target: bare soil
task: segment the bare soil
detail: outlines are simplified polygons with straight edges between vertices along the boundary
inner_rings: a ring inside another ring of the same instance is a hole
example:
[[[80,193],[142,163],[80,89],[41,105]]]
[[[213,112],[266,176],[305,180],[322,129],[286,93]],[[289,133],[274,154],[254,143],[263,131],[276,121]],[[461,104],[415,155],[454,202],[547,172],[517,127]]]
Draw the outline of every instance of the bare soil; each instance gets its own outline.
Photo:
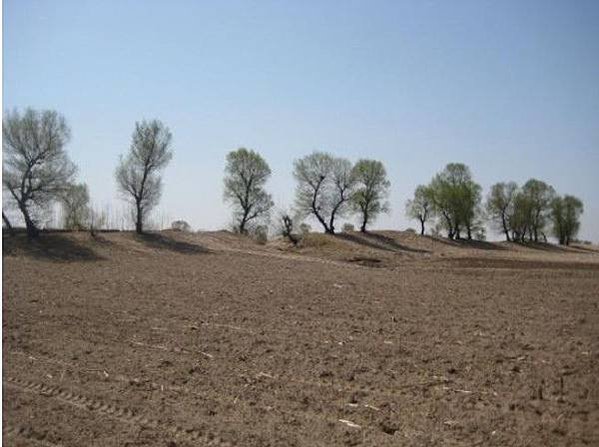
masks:
[[[454,242],[394,232],[332,236],[312,235],[297,249],[279,240],[263,246],[224,232],[189,234],[166,232],[138,237],[129,233],[89,234],[44,234],[38,242],[28,243],[21,237],[3,237],[3,440],[6,445],[84,446],[270,446],[397,445],[498,446],[599,445],[599,248],[591,246],[563,248],[547,245],[521,246],[516,244]]]

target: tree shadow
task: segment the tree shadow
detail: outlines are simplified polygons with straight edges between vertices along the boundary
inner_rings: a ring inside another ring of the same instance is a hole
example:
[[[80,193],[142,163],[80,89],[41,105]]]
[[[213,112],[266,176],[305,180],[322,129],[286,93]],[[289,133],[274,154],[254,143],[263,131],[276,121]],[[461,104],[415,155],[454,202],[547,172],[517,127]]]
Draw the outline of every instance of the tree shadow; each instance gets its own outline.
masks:
[[[597,249],[586,247],[579,245],[571,245],[567,247],[571,249],[572,250],[581,251],[587,253],[599,254],[599,250]]]
[[[67,237],[58,233],[48,233],[42,232],[38,237],[32,240],[28,239],[25,234],[16,234],[12,236],[3,235],[3,254],[10,256],[22,255],[36,259],[60,262],[97,261],[104,259],[92,249],[82,244],[72,237]]]
[[[528,242],[512,242],[516,245],[527,248],[535,250],[545,251],[552,252],[560,252],[562,253],[571,251],[567,249],[567,248],[552,244],[548,243],[540,242],[532,242],[526,241]]]
[[[518,270],[533,269],[548,269],[571,270],[599,270],[599,264],[588,262],[575,262],[553,261],[526,260],[512,259],[488,258],[460,257],[449,260],[451,265],[460,268],[506,269],[514,269]]]
[[[155,233],[145,233],[141,234],[136,234],[135,238],[149,247],[160,250],[167,250],[184,254],[204,254],[211,253],[210,250],[200,245],[178,240],[163,234]]]
[[[425,236],[432,241],[458,248],[470,248],[484,250],[506,250],[507,248],[499,244],[491,242],[485,241],[472,240],[462,239],[448,239],[440,237],[429,236]]]
[[[415,253],[431,253],[427,250],[412,248],[398,243],[397,241],[390,237],[375,233],[367,233],[341,233],[336,235],[336,237],[358,244],[377,249],[393,252],[403,251]]]

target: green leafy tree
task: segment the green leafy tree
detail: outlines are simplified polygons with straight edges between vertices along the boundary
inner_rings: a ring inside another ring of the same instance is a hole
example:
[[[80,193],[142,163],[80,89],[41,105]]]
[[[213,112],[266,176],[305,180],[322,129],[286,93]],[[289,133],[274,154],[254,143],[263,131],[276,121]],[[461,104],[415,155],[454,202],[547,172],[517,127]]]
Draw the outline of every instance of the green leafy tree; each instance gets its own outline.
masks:
[[[432,209],[446,228],[449,239],[460,239],[465,229],[468,239],[472,239],[474,231],[479,224],[480,214],[481,187],[472,178],[470,170],[466,165],[459,163],[450,163],[439,173],[435,176],[428,187],[432,204]]]
[[[353,176],[356,183],[356,188],[352,197],[352,204],[354,211],[360,214],[361,219],[360,232],[366,232],[367,226],[382,213],[389,211],[389,204],[387,200],[389,195],[390,181],[388,180],[386,171],[382,162],[374,160],[361,159],[353,166]]]
[[[579,231],[580,225],[580,217],[583,212],[583,204],[581,200],[571,195],[566,195],[562,197],[556,197],[552,200],[551,207],[551,218],[553,225],[553,232],[561,245],[569,245]]]
[[[271,175],[271,171],[267,163],[257,152],[243,148],[228,153],[225,170],[224,198],[234,206],[234,217],[237,223],[235,228],[242,234],[248,234],[248,225],[261,218],[267,217],[273,205],[271,195],[266,192],[265,185]]]
[[[530,229],[531,223],[532,207],[530,198],[520,190],[515,192],[513,199],[513,207],[508,218],[512,241],[525,242],[528,235],[531,234]]]
[[[523,185],[522,192],[526,198],[528,215],[528,225],[529,239],[535,242],[539,242],[539,235],[544,235],[545,226],[546,226],[551,208],[551,204],[556,195],[553,187],[542,181],[535,179],[530,179]]]
[[[425,235],[425,224],[432,216],[432,193],[428,187],[424,185],[419,185],[414,192],[414,197],[406,202],[406,212],[408,216],[413,219],[417,219],[420,223],[421,227],[420,235]]]

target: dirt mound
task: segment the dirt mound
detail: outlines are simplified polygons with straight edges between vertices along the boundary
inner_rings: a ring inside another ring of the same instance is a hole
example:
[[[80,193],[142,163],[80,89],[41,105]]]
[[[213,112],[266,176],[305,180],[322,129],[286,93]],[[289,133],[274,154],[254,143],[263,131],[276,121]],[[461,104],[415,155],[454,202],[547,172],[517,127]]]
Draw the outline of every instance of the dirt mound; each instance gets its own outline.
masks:
[[[587,247],[563,247],[547,244],[517,244],[513,243],[457,240],[418,235],[411,232],[387,231],[366,232],[346,232],[334,235],[311,233],[296,247],[281,238],[269,243],[270,248],[316,258],[345,262],[372,267],[404,267],[410,265],[420,265],[431,266],[430,261],[449,261],[456,258],[463,266],[479,264],[517,268],[524,263],[532,264],[541,262],[547,264],[547,268],[560,268],[571,263],[573,268],[590,263],[593,270],[595,264],[599,264],[599,252]]]

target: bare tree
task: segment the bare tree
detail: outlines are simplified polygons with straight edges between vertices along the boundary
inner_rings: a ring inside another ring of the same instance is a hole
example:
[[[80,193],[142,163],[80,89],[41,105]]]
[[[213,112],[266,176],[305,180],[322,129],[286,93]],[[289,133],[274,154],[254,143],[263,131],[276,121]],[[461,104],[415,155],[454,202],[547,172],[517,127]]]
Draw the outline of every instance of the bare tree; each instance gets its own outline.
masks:
[[[98,207],[90,206],[89,211],[89,230],[92,237],[95,237],[97,231],[103,229],[107,229],[108,221],[108,210],[106,209],[102,210],[102,209]]]
[[[70,138],[70,130],[64,117],[55,111],[46,110],[38,111],[28,108],[22,115],[17,111],[5,115],[3,123],[3,184],[23,216],[26,226],[28,237],[32,238],[38,236],[38,230],[35,213],[49,207],[69,185],[76,171],[76,167],[70,160],[64,148]]]
[[[242,234],[248,234],[248,224],[257,219],[268,216],[269,211],[273,206],[271,195],[267,193],[264,187],[272,172],[267,163],[257,152],[243,148],[228,153],[225,171],[225,179],[224,198],[233,204],[237,231]]]
[[[366,232],[367,227],[380,213],[389,212],[389,204],[386,200],[389,194],[390,181],[388,180],[386,171],[384,165],[379,161],[373,160],[361,159],[353,166],[353,176],[356,182],[356,189],[352,197],[352,203],[355,211],[359,212],[361,216],[361,221],[360,232]]]
[[[172,157],[171,143],[172,135],[169,129],[159,120],[148,121],[136,122],[129,153],[126,157],[122,157],[116,170],[115,175],[118,189],[124,197],[132,203],[134,215],[136,233],[142,233],[144,223],[153,207],[158,203],[161,195],[162,185],[160,174],[161,170],[168,164]]]
[[[301,214],[314,216],[323,227],[326,233],[335,234],[335,219],[344,215],[347,210],[347,206],[353,194],[355,183],[355,179],[351,163],[346,159],[334,157],[329,154],[321,152],[315,152],[294,162],[294,176],[297,182],[296,197],[296,207]]]
[[[294,168],[293,175],[298,183],[296,191],[296,206],[301,213],[313,215],[323,227],[326,232],[330,232],[326,218],[326,211],[328,190],[328,184],[332,168],[332,157],[328,154],[320,152],[315,152],[305,157],[294,161]]]
[[[510,242],[510,232],[511,226],[510,222],[514,213],[515,199],[518,189],[518,185],[514,182],[501,182],[493,185],[487,199],[486,207],[490,217],[504,233],[507,241]]]
[[[421,235],[425,235],[425,222],[431,217],[432,209],[432,204],[431,193],[428,187],[419,184],[414,193],[414,198],[407,201],[406,206],[406,212],[408,216],[419,221],[421,226]]]
[[[78,230],[84,229],[88,227],[90,218],[89,195],[87,185],[84,183],[70,185],[61,196],[61,203],[63,211],[63,226],[65,229]]]
[[[288,239],[294,246],[297,246],[301,240],[301,238],[295,231],[295,226],[293,217],[287,212],[282,212],[280,215],[280,234],[284,237]]]

